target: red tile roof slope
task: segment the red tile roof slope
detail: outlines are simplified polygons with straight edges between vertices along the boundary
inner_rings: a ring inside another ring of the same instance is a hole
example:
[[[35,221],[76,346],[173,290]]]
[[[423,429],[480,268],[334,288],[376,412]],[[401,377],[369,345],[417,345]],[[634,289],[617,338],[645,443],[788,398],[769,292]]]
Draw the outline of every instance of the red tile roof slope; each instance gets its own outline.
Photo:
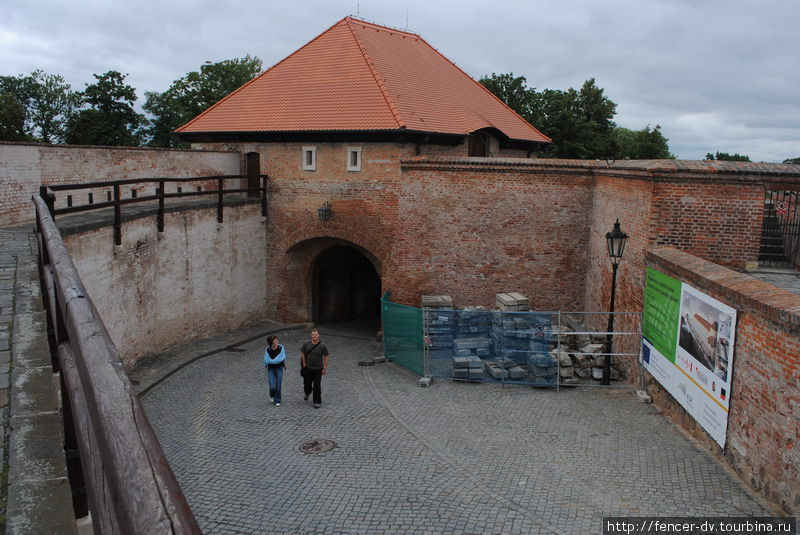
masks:
[[[435,133],[466,134],[493,126],[512,139],[548,143],[548,139],[482,86],[472,79],[417,35],[345,17],[303,47],[217,103],[176,131],[180,133],[322,131],[381,131],[402,129]]]

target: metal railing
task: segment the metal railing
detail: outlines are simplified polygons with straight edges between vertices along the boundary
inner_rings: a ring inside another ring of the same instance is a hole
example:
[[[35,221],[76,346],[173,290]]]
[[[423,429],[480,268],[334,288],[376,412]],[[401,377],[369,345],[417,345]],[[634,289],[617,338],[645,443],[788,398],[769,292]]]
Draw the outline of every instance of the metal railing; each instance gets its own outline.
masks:
[[[126,205],[146,203],[157,201],[157,227],[159,232],[163,232],[164,226],[165,201],[172,199],[216,196],[217,219],[218,223],[223,223],[223,203],[226,195],[246,193],[253,198],[260,198],[262,216],[267,217],[267,175],[215,175],[210,176],[183,178],[146,178],[91,182],[78,184],[59,184],[40,187],[40,194],[53,218],[58,215],[71,214],[107,208],[114,208],[114,244],[121,245],[122,207]],[[75,206],[73,194],[66,194],[65,206],[56,207],[56,191],[80,191],[85,191],[87,203]],[[230,180],[244,180],[253,181],[245,188],[237,188],[225,189],[225,183]],[[106,195],[106,201],[95,202],[94,195],[98,190]],[[143,191],[148,187],[154,187],[152,194],[139,196],[139,191]],[[181,191],[184,184],[196,186],[195,191]],[[130,194],[128,198],[123,197],[122,188],[127,186]],[[173,186],[175,191],[167,192],[167,185]],[[204,184],[207,188],[211,185],[213,189],[203,189]]]
[[[800,191],[790,190],[767,190],[765,196],[762,230],[759,257],[759,264],[763,267],[782,267],[791,268],[800,267]]]
[[[43,298],[48,321],[50,342],[57,355],[53,369],[61,371],[65,432],[65,451],[76,451],[81,469],[70,475],[75,499],[76,517],[90,511],[95,534],[195,534],[201,532],[129,380],[120,357],[79,276],[43,199],[33,196],[36,205],[40,271],[43,279]]]

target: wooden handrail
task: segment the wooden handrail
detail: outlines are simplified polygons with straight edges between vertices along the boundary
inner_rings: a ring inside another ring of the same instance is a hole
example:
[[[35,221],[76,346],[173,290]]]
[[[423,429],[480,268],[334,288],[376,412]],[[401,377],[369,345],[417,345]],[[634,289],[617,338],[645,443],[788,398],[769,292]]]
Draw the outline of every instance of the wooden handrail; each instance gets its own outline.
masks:
[[[224,195],[243,193],[257,193],[260,200],[262,217],[267,217],[267,175],[213,175],[213,176],[174,178],[163,177],[90,182],[78,184],[57,184],[40,187],[40,196],[44,200],[51,217],[64,214],[72,214],[114,207],[114,245],[121,245],[122,206],[157,201],[157,227],[159,232],[163,232],[164,227],[165,199],[216,196],[217,222],[223,223]],[[108,188],[109,198],[106,202],[94,203],[91,195],[89,204],[75,206],[69,194],[66,207],[55,208],[55,191],[70,191],[96,188]],[[167,193],[164,186],[168,183],[202,182],[214,182],[216,189],[202,191],[199,186],[197,191]],[[155,185],[154,195],[139,196],[134,195],[129,198],[122,198],[121,186],[149,184]],[[258,176],[259,184],[258,188],[225,188],[225,181],[251,179]]]
[[[201,532],[127,376],[121,359],[73,264],[44,200],[34,195],[33,200],[36,207],[41,259],[49,259],[49,265],[41,265],[42,273],[49,273],[45,301],[49,306],[49,317],[60,324],[53,329],[61,369],[66,387],[63,393],[71,408],[90,509],[96,533],[123,534],[197,534]]]

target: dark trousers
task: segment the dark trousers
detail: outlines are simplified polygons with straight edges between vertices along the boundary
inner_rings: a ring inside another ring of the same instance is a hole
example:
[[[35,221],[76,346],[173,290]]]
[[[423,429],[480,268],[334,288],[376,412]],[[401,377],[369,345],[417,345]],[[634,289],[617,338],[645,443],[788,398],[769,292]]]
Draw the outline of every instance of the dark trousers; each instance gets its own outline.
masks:
[[[313,403],[317,404],[321,404],[321,388],[322,370],[312,370],[307,368],[304,378],[304,394],[309,395],[313,392]]]

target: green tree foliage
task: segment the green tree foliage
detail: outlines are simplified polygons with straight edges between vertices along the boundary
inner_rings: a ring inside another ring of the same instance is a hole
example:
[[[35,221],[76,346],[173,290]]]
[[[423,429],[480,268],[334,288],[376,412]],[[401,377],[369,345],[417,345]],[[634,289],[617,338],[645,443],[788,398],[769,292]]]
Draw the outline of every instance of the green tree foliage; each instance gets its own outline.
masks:
[[[94,74],[95,83],[87,86],[81,94],[83,107],[69,118],[66,134],[66,143],[84,145],[137,146],[141,143],[141,129],[145,121],[144,117],[136,112],[133,106],[137,98],[133,87],[124,83],[127,76],[113,70],[100,75]]]
[[[797,158],[792,158],[786,159],[782,162],[785,164],[800,164],[800,157],[795,157]]]
[[[667,143],[658,126],[652,130],[648,127],[640,131],[621,129],[612,121],[616,111],[616,104],[606,96],[593,78],[586,81],[579,90],[572,88],[565,91],[548,89],[540,90],[527,86],[526,77],[493,73],[478,80],[482,84],[528,121],[553,140],[553,144],[543,155],[547,157],[588,159],[607,158],[671,158]]]
[[[11,76],[0,76],[0,94],[11,98],[4,98],[4,116],[18,120],[18,106],[22,107],[24,113],[22,134],[26,139],[40,141],[47,143],[62,142],[64,138],[65,128],[68,121],[79,101],[78,95],[60,75],[45,73],[39,69],[29,75]],[[3,131],[16,132],[15,136],[19,136],[18,126],[3,123],[0,127]],[[17,112],[12,113],[11,108],[16,108]]]
[[[714,154],[708,152],[704,160],[732,161],[738,161],[749,162],[751,161],[748,155],[741,155],[737,153],[733,154],[718,151]]]
[[[7,93],[0,93],[0,141],[29,141],[33,138],[26,133],[25,128],[26,111],[25,108],[14,95]]]
[[[618,150],[616,157],[618,159],[671,159],[675,157],[669,152],[668,145],[668,141],[663,135],[659,125],[651,129],[649,125],[641,130],[632,130],[617,126],[614,130],[614,137],[616,146]]]
[[[163,93],[153,92],[145,92],[146,101],[143,107],[152,117],[147,130],[148,144],[153,146],[174,147],[181,145],[172,131],[184,124],[218,101],[256,76],[262,70],[262,63],[259,58],[246,55],[245,57],[215,62],[205,62],[198,71],[189,72],[183,77],[177,80]]]

